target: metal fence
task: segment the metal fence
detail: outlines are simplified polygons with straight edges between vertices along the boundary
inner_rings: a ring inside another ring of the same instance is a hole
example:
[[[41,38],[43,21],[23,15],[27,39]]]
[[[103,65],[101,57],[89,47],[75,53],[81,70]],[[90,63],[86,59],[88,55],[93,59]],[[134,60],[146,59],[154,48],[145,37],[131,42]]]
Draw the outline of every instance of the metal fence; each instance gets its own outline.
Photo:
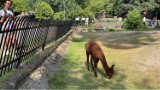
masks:
[[[72,21],[63,21],[45,20],[40,20],[36,19],[33,17],[17,17],[13,18],[7,18],[5,22],[1,25],[0,30],[0,72],[0,77],[14,68],[18,68],[21,63],[22,62],[24,61],[35,54],[35,53],[41,49],[42,50],[44,49],[46,44],[57,40],[62,37],[71,29]]]

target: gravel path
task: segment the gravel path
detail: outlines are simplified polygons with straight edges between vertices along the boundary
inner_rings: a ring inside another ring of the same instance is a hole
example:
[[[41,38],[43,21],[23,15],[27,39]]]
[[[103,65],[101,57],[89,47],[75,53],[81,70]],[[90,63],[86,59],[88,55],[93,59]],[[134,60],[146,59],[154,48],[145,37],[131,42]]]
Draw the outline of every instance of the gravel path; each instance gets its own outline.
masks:
[[[52,53],[50,57],[48,57],[42,65],[43,66],[41,66],[33,72],[19,88],[19,90],[24,89],[48,89],[48,85],[49,77],[53,75],[58,69],[57,67],[60,65],[61,61],[63,58],[66,52],[68,45],[71,41],[71,40],[70,36],[69,39],[68,39],[64,42]]]

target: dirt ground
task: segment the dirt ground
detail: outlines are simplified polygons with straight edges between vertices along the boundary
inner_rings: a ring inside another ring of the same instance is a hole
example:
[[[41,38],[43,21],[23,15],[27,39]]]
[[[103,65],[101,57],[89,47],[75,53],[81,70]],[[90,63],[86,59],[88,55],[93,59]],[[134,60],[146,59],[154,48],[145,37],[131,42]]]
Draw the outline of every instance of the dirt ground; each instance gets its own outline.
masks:
[[[39,89],[39,90],[43,89],[47,90],[49,85],[48,82],[49,84],[49,77],[53,75],[58,69],[58,67],[60,64],[62,59],[64,58],[68,45],[71,41],[71,37],[68,38],[68,39],[59,46],[58,47],[45,61],[42,65],[33,72],[25,81],[20,87],[19,85],[19,90],[26,89]]]

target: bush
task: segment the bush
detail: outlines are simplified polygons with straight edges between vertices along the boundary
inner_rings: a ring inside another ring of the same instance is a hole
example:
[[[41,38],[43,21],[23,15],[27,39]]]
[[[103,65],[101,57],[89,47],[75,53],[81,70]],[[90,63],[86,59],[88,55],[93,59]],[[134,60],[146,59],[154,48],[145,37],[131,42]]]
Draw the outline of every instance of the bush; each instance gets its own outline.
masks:
[[[53,18],[54,14],[54,12],[51,7],[48,3],[41,1],[43,2],[39,2],[36,6],[35,13],[36,18],[42,19],[46,19]]]
[[[142,30],[144,27],[145,29],[145,27],[142,20],[142,16],[139,10],[138,9],[134,9],[134,10],[129,12],[127,15],[127,17],[124,23],[124,28],[127,29],[133,29]]]

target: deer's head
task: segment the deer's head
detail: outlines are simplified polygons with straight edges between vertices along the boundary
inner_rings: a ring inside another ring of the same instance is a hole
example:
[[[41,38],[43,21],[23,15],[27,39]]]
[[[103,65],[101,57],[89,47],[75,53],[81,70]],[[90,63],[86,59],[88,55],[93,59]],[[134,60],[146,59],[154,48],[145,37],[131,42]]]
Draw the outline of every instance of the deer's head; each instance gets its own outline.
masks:
[[[114,66],[116,65],[112,65],[109,69],[108,76],[110,78],[113,76],[114,72]]]

